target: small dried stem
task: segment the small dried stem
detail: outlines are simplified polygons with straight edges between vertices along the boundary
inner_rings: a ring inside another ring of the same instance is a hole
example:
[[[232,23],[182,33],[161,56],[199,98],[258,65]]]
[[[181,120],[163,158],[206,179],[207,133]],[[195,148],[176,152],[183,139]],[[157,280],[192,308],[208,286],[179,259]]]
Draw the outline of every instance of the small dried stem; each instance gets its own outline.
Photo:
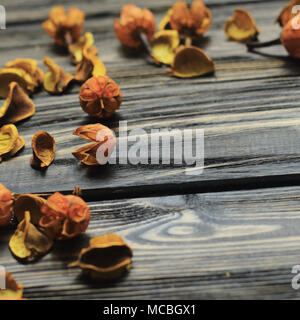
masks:
[[[260,41],[254,42],[250,42],[246,44],[248,48],[248,50],[254,49],[257,48],[269,47],[270,46],[277,45],[281,44],[281,42],[280,38],[277,39],[265,42],[258,42]]]
[[[148,54],[151,56],[152,54],[152,50],[147,37],[145,33],[141,32],[139,35],[141,41]]]
[[[71,32],[67,32],[64,34],[64,38],[66,43],[68,47],[73,43],[72,37],[70,33]]]
[[[192,44],[192,38],[188,36],[185,38],[185,46],[191,46]]]

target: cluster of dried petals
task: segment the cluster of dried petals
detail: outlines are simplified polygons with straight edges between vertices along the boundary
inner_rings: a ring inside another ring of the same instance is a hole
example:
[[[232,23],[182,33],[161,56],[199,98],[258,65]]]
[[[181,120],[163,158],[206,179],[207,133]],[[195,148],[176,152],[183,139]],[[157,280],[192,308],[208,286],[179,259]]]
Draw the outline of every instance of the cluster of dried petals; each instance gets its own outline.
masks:
[[[131,265],[133,253],[131,249],[124,241],[121,237],[115,234],[105,234],[91,239],[89,248],[83,249],[80,253],[77,261],[68,265],[71,267],[80,267],[86,275],[93,279],[100,280],[110,280],[118,278],[124,274],[124,272],[128,271]]]
[[[71,7],[67,14],[62,6],[57,6],[51,10],[49,15],[49,19],[42,24],[42,25],[45,30],[54,41],[59,45],[63,46],[67,46],[77,41],[80,37],[83,31],[83,25],[85,20],[85,16],[83,12],[77,8]]]
[[[31,163],[32,167],[37,168],[45,168],[49,166],[53,161],[55,157],[55,141],[53,137],[48,133],[45,131],[39,131],[34,134],[34,135],[32,139],[32,145],[33,155],[31,159]]]
[[[284,26],[295,16],[299,14],[299,11],[297,10],[294,11],[293,8],[294,6],[299,5],[300,5],[300,0],[291,0],[284,8],[279,15],[276,21],[282,26]]]
[[[176,54],[170,69],[166,71],[173,73],[174,76],[182,78],[189,78],[201,76],[210,73],[214,72],[215,68],[215,65],[212,59],[206,55],[204,51],[197,47],[191,46],[180,46],[176,52]]]
[[[100,124],[92,124],[79,127],[73,134],[82,138],[86,140],[95,142],[90,144],[79,148],[72,153],[74,157],[81,161],[83,164],[91,166],[94,165],[103,165],[107,163],[115,147],[116,143],[116,139],[114,134],[112,130],[105,126]]]
[[[285,25],[282,31],[281,37],[281,41],[287,51],[290,55],[292,57],[300,59],[300,30],[299,28],[295,28],[295,25],[300,25],[300,16],[296,16],[288,21]]]
[[[10,221],[12,216],[13,206],[13,195],[10,190],[0,183],[0,227],[7,225]]]
[[[23,288],[22,284],[18,284],[10,273],[6,272],[5,277],[6,289],[4,290],[0,290],[0,300],[23,300]]]
[[[115,20],[114,26],[116,35],[122,44],[129,47],[138,47],[142,44],[140,36],[143,33],[149,41],[152,38],[155,32],[156,24],[154,16],[151,11],[147,9],[143,9],[131,4],[123,6],[122,10],[121,15],[119,20]]]
[[[9,85],[9,93],[7,98],[3,104],[0,108],[0,122],[15,123],[23,120],[34,115],[35,111],[35,105],[33,102],[20,86],[17,82],[11,82]]]
[[[172,10],[170,14],[170,24],[171,28],[178,31],[182,35],[188,37],[196,37],[200,36],[205,33],[211,24],[211,13],[210,11],[201,0],[194,0],[189,9],[185,1],[179,1],[174,4]]]
[[[107,118],[114,114],[116,110],[120,107],[122,100],[122,93],[118,85],[110,78],[106,76],[94,76],[86,81],[81,87],[79,95],[80,103],[83,110],[90,115],[97,118]]]
[[[16,127],[14,124],[7,124],[9,125],[5,125],[0,128],[0,162],[4,159],[13,157],[15,155],[24,147],[25,143],[24,139],[20,136]]]
[[[240,42],[245,42],[256,39],[260,31],[259,30],[254,19],[250,14],[250,13],[243,9],[236,9],[233,16],[227,20],[224,26],[225,33],[228,39]]]
[[[81,233],[85,232],[89,224],[90,218],[90,210],[88,206],[79,196],[69,195],[65,196],[57,192],[55,194],[51,195],[41,209],[43,215],[39,222],[41,226],[47,235],[53,239],[63,240],[64,239],[69,239],[74,237]]]
[[[50,93],[54,94],[58,94],[64,92],[67,88],[70,83],[74,78],[72,74],[66,72],[58,65],[51,59],[48,57],[44,57],[43,61],[44,63],[48,68],[48,70],[45,75],[44,82],[44,89]]]
[[[16,258],[16,259],[29,262],[37,259],[46,254],[50,250],[53,245],[53,240],[41,232],[38,228],[34,226],[31,222],[30,212],[26,210],[23,220],[19,224],[14,234],[11,238],[9,242],[9,247],[12,253]]]
[[[94,37],[92,33],[90,32],[86,32],[77,42],[70,45],[69,46],[69,51],[71,55],[71,59],[74,64],[77,64],[81,62],[83,58],[83,50],[86,49],[88,53],[92,53],[90,54],[96,55],[98,54],[98,50],[94,45]]]

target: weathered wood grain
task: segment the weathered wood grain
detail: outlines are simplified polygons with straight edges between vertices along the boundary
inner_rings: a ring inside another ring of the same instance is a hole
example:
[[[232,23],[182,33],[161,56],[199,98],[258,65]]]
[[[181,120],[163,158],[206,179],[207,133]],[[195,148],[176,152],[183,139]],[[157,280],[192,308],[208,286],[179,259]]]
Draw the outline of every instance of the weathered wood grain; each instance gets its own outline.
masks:
[[[0,243],[0,264],[5,266],[25,286],[25,297],[32,299],[46,298],[51,299],[67,298],[72,299],[184,299],[231,298],[252,299],[289,298],[298,299],[300,292],[291,288],[292,273],[290,269],[300,261],[299,245],[300,209],[300,187],[216,193],[98,202],[91,203],[92,217],[87,234],[81,238],[56,244],[52,252],[35,264],[23,265],[16,262],[9,252],[7,243],[12,230],[7,229],[1,230]],[[132,269],[126,277],[115,283],[99,284],[89,284],[80,277],[80,270],[67,268],[67,264],[75,259],[76,254],[81,248],[86,246],[90,237],[109,232],[117,233],[123,236],[133,249],[134,255]]]

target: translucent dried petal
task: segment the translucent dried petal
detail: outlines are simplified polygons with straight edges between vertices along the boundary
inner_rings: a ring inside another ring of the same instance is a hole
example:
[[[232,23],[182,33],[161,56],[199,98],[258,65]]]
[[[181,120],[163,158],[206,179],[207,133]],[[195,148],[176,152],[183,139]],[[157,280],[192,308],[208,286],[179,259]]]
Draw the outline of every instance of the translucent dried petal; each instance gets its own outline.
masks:
[[[6,285],[6,289],[4,290],[0,290],[0,300],[22,300],[23,292],[23,288],[22,284],[18,284],[10,273],[6,272],[6,280],[5,278]]]
[[[292,11],[293,7],[297,5],[300,5],[300,0],[291,0],[284,8],[279,15],[276,21],[282,26],[285,26],[292,18],[298,14],[299,14],[299,10],[294,13]]]
[[[0,163],[2,159],[2,157],[8,158],[14,156],[18,151],[22,149],[25,143],[23,138],[18,135],[18,131],[14,124],[8,124],[10,125],[5,125],[1,127],[0,132]]]
[[[90,115],[97,118],[107,118],[114,114],[116,110],[120,107],[122,100],[122,93],[118,85],[110,78],[106,76],[94,76],[86,81],[81,87],[79,95],[80,103],[83,110]]]
[[[37,229],[30,221],[30,212],[26,210],[24,218],[19,224],[14,234],[11,238],[9,244],[10,249],[14,256],[18,259],[27,261],[31,261],[36,259],[41,256],[46,254],[51,248],[53,244],[53,240],[52,240]]]
[[[122,8],[121,16],[119,20],[115,20],[114,26],[116,35],[122,44],[129,47],[139,47],[142,43],[140,39],[140,33],[144,33],[149,41],[155,33],[156,24],[154,16],[150,10],[146,9],[141,9],[134,5],[128,4]]]
[[[93,238],[90,242],[90,247],[82,250],[79,255],[78,260],[68,266],[73,267],[79,266],[88,276],[94,279],[105,280],[111,280],[119,277],[130,268],[133,254],[131,249],[124,241],[121,237],[115,234],[108,234]]]
[[[13,196],[10,190],[0,183],[0,227],[7,225],[10,221],[12,216],[13,198]]]
[[[18,68],[2,68],[4,69],[0,69],[0,96],[1,98],[5,98],[8,96],[9,92],[9,85],[12,81],[16,82],[24,89],[33,93],[36,87],[36,84],[32,77],[31,77],[29,73],[28,73],[22,69]]]
[[[51,93],[56,94],[64,92],[67,88],[70,83],[74,78],[71,74],[66,72],[58,65],[51,59],[48,57],[44,57],[43,61],[44,63],[48,68],[48,70],[45,75],[44,82],[44,86],[45,90]]]
[[[15,123],[23,120],[34,115],[35,111],[35,106],[33,102],[23,90],[17,82],[11,82],[9,85],[9,94],[7,98],[3,104],[0,108],[0,122]]]
[[[42,25],[45,30],[49,35],[58,45],[67,46],[77,41],[80,37],[83,31],[83,26],[85,18],[84,13],[80,10],[74,7],[70,8],[67,14],[62,6],[57,6],[51,10],[49,15],[49,19],[42,24]]]
[[[21,222],[24,218],[26,210],[27,211],[29,211],[31,216],[31,221],[34,225],[38,226],[42,215],[41,209],[42,205],[46,203],[46,200],[38,196],[31,194],[19,194],[15,199],[13,209],[14,207],[14,215],[18,222]]]
[[[300,59],[300,29],[295,28],[294,26],[296,25],[300,25],[300,18],[297,16],[293,17],[288,23],[286,23],[282,31],[281,40],[282,43],[287,51],[290,55],[292,57]]]
[[[55,155],[55,141],[53,137],[48,133],[45,131],[40,131],[36,133],[35,134],[32,139],[32,143],[33,155],[31,159],[31,165],[34,167],[41,168],[51,166],[49,165],[53,162]]]
[[[177,31],[175,30],[164,30],[156,33],[153,38],[151,42],[152,54],[152,56],[155,62],[160,63],[171,65],[173,61],[175,56],[175,51],[179,45],[180,41],[179,35]]]
[[[257,36],[260,32],[253,17],[250,14],[250,13],[243,9],[236,9],[233,16],[226,21],[224,28],[226,35],[228,39],[240,42],[246,42],[257,38]]]
[[[84,47],[86,49],[88,53],[92,53],[92,54],[97,56],[98,52],[97,48],[93,45],[94,43],[94,37],[92,33],[88,32],[86,32],[84,36],[80,38],[77,42],[70,45],[69,48],[69,52],[70,52],[73,63],[77,64],[81,62],[83,58],[83,51]]]
[[[193,46],[181,46],[177,51],[173,62],[172,67],[169,71],[175,76],[182,78],[188,78],[195,77],[207,74],[213,72],[215,69],[215,65],[211,58],[206,55],[203,50]]]

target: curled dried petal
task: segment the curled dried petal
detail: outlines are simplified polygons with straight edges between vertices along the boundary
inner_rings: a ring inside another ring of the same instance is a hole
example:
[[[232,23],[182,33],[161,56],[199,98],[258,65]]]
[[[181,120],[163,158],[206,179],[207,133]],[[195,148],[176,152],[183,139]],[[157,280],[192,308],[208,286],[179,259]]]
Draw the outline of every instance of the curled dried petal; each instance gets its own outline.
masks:
[[[77,128],[73,134],[89,141],[93,141],[95,142],[100,140],[97,140],[97,136],[100,130],[106,130],[106,134],[109,135],[113,135],[113,132],[107,127],[99,123],[95,123],[97,124],[90,124],[82,126]]]
[[[6,289],[4,290],[0,290],[0,300],[22,300],[23,292],[23,288],[22,284],[18,284],[10,273],[6,272],[5,277]]]
[[[98,144],[100,143],[93,143],[79,148],[72,152],[73,156],[79,160],[84,164],[90,166],[100,165],[99,164],[97,160],[97,151],[100,145]]]
[[[10,221],[12,216],[13,196],[10,190],[0,183],[0,227],[7,225]]]
[[[30,216],[30,212],[26,210],[24,218],[19,224],[14,234],[11,238],[9,243],[9,247],[14,256],[18,259],[26,261],[32,261],[46,254],[51,248],[54,242],[48,237],[37,229],[31,222]]]
[[[175,76],[182,78],[188,78],[195,77],[207,74],[213,72],[215,69],[215,65],[212,59],[205,54],[203,50],[193,46],[181,46],[176,52],[174,60],[172,64],[172,68],[167,71],[171,72]]]
[[[294,13],[293,10],[292,10],[294,6],[299,5],[300,5],[300,0],[291,0],[284,8],[281,12],[276,20],[280,25],[280,26],[284,26],[295,16],[300,12],[296,10]]]
[[[292,57],[300,59],[300,29],[296,28],[295,29],[295,25],[300,25],[300,17],[298,16],[293,17],[288,23],[286,23],[282,31],[281,40],[282,43],[287,51],[290,55]]]
[[[7,98],[3,104],[0,108],[0,121],[10,123],[15,123],[23,120],[34,115],[35,111],[35,106],[33,102],[23,90],[17,82],[11,82],[9,85],[9,94]]]
[[[115,234],[108,234],[93,238],[90,242],[90,247],[82,250],[79,255],[78,260],[68,266],[73,267],[79,266],[88,276],[94,279],[103,280],[111,280],[120,277],[124,272],[129,270],[133,254],[131,249],[124,241],[121,237]]]
[[[152,56],[155,62],[160,63],[171,65],[173,61],[175,56],[175,51],[178,46],[179,46],[180,40],[178,32],[175,30],[164,30],[156,33],[153,38],[151,42],[152,54]]]
[[[141,9],[134,5],[128,4],[122,8],[121,16],[119,20],[115,20],[114,26],[116,35],[122,44],[129,47],[139,47],[142,43],[140,39],[140,34],[144,33],[149,41],[155,33],[156,24],[154,16],[150,10],[146,9]]]
[[[51,93],[56,94],[64,92],[67,88],[70,83],[75,78],[71,74],[66,72],[58,65],[51,59],[48,57],[44,57],[43,61],[44,63],[48,68],[48,70],[45,75],[44,82],[44,86],[45,90]]]
[[[13,156],[22,149],[25,143],[24,139],[23,138],[19,136],[17,128],[13,124],[9,124],[1,127],[0,132],[0,163],[2,159],[2,157],[9,158]]]
[[[53,137],[48,133],[45,131],[40,131],[36,133],[35,134],[32,139],[32,143],[33,155],[31,159],[31,164],[33,167],[42,168],[50,166],[50,165],[53,161],[55,156],[55,141]]]
[[[256,39],[260,31],[256,25],[256,23],[250,13],[243,9],[236,9],[233,16],[226,21],[224,28],[226,35],[228,39],[240,42],[246,42],[250,40]]]
[[[73,63],[77,64],[81,62],[83,58],[83,50],[86,49],[88,53],[92,53],[92,54],[97,56],[98,52],[97,48],[93,45],[94,43],[94,37],[92,33],[90,32],[86,32],[84,36],[80,38],[77,42],[70,45],[69,48],[69,52],[70,52]]]
[[[171,29],[170,22],[170,18],[172,14],[172,8],[168,10],[166,14],[162,19],[159,24],[159,31],[166,30],[167,30]]]

